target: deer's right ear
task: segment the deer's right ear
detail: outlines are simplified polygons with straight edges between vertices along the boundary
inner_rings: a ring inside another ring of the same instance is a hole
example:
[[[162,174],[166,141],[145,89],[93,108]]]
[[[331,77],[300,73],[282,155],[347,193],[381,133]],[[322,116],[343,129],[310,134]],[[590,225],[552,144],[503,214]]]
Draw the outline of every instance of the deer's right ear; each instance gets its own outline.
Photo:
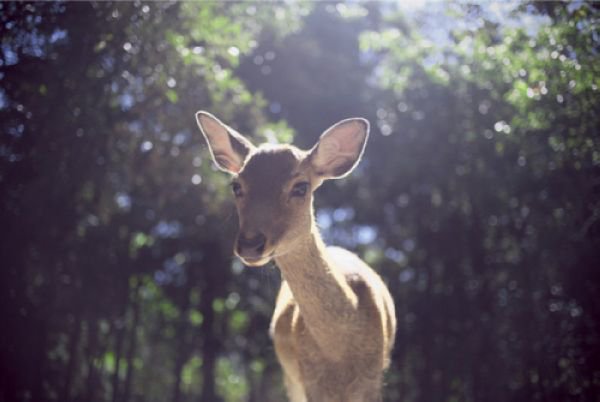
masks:
[[[237,132],[223,123],[210,113],[203,111],[196,112],[196,118],[198,125],[208,144],[211,155],[218,168],[232,174],[237,174],[242,168],[247,155],[255,148],[252,143]]]

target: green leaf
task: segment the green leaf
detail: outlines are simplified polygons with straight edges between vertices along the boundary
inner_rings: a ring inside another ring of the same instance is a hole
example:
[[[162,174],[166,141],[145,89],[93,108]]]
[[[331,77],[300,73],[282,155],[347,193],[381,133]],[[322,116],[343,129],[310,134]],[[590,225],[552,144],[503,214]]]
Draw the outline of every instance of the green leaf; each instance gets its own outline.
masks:
[[[166,96],[171,103],[177,103],[178,101],[178,96],[176,92],[174,90],[170,89],[165,92]]]

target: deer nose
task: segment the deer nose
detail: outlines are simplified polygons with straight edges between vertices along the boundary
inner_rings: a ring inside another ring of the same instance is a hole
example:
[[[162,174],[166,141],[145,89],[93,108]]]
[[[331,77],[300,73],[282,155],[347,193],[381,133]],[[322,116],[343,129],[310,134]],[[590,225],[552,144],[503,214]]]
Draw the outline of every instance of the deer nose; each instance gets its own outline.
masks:
[[[238,253],[243,254],[249,251],[256,254],[257,256],[261,255],[265,248],[266,238],[264,234],[259,232],[252,236],[249,236],[245,233],[240,233],[238,240]]]

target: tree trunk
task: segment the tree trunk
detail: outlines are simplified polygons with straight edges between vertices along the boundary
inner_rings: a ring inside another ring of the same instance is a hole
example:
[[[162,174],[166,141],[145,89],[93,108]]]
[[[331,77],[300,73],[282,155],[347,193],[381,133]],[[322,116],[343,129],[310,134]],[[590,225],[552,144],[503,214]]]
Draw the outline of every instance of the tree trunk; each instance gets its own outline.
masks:
[[[219,341],[215,333],[215,316],[213,308],[213,302],[218,294],[218,290],[221,286],[218,275],[216,271],[222,265],[215,261],[208,264],[209,269],[203,271],[204,275],[204,285],[201,294],[200,307],[203,317],[201,332],[203,336],[202,347],[202,392],[200,398],[200,402],[213,402],[221,400],[216,394],[215,377],[215,368],[218,355],[219,345]]]
[[[181,391],[180,387],[181,383],[181,376],[183,367],[188,359],[190,354],[190,346],[186,340],[186,335],[188,328],[187,314],[189,309],[191,288],[192,288],[193,282],[191,275],[188,275],[182,302],[180,309],[180,315],[177,327],[176,339],[177,351],[174,370],[174,377],[175,377],[172,402],[180,402],[181,395]]]
[[[125,334],[125,329],[124,322],[118,323],[118,322],[114,325],[116,326],[115,355],[115,370],[111,380],[112,388],[111,392],[112,392],[111,402],[117,402],[118,399],[119,383],[120,364],[124,338]]]
[[[132,302],[133,314],[129,342],[126,359],[127,363],[127,368],[122,401],[127,402],[130,400],[131,388],[134,370],[133,365],[133,361],[137,344],[137,330],[139,322],[140,306],[138,298],[139,294],[140,282],[135,288],[133,296],[133,304]]]
[[[94,393],[95,380],[96,372],[94,362],[95,364],[95,357],[97,353],[98,335],[98,329],[97,322],[93,319],[88,322],[88,341],[87,360],[88,374],[86,382],[86,396],[85,400],[88,402],[93,402],[95,391]]]
[[[74,369],[77,362],[77,348],[78,348],[81,336],[81,331],[82,315],[80,311],[75,311],[75,321],[69,338],[68,355],[68,361],[64,379],[64,381],[60,399],[62,401],[69,402],[71,399],[71,387]]]
[[[37,333],[35,336],[36,343],[35,344],[35,355],[39,357],[39,360],[34,369],[34,379],[32,391],[33,400],[44,400],[43,392],[44,370],[44,364],[46,359],[47,324],[41,319],[39,319],[39,325],[36,325],[37,329]]]

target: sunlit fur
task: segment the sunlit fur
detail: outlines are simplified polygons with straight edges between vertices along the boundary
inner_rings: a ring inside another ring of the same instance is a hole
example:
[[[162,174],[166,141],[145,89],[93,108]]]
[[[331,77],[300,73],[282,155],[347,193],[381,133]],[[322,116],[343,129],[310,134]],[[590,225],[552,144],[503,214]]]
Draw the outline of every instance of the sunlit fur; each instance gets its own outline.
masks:
[[[368,137],[369,123],[363,119],[346,119],[329,128],[311,151],[303,151],[291,145],[263,145],[256,147],[238,133],[207,112],[200,112],[196,115],[199,126],[209,145],[213,159],[219,168],[233,175],[240,228],[236,245],[236,253],[247,265],[260,266],[273,259],[280,270],[283,278],[271,324],[271,331],[277,356],[283,368],[288,395],[291,402],[356,402],[381,401],[382,374],[387,367],[396,329],[394,305],[389,292],[379,276],[355,255],[341,248],[325,248],[315,223],[312,203],[313,193],[325,179],[344,177],[355,167],[363,151]],[[293,191],[295,184],[308,182],[308,192],[299,196]]]
[[[236,179],[242,185],[244,196],[237,200],[241,232],[253,233],[259,231],[266,235],[267,241],[263,260],[245,261],[251,265],[262,265],[273,257],[284,278],[277,301],[271,325],[271,332],[278,358],[284,370],[286,386],[290,400],[294,402],[305,401],[379,401],[381,397],[382,374],[387,365],[395,334],[395,322],[394,305],[387,289],[378,275],[355,255],[340,248],[325,248],[313,219],[312,192],[322,183],[322,179],[313,172],[305,152],[288,145],[260,147],[250,155]],[[291,197],[290,192],[295,183],[308,180],[311,189],[304,198]]]

